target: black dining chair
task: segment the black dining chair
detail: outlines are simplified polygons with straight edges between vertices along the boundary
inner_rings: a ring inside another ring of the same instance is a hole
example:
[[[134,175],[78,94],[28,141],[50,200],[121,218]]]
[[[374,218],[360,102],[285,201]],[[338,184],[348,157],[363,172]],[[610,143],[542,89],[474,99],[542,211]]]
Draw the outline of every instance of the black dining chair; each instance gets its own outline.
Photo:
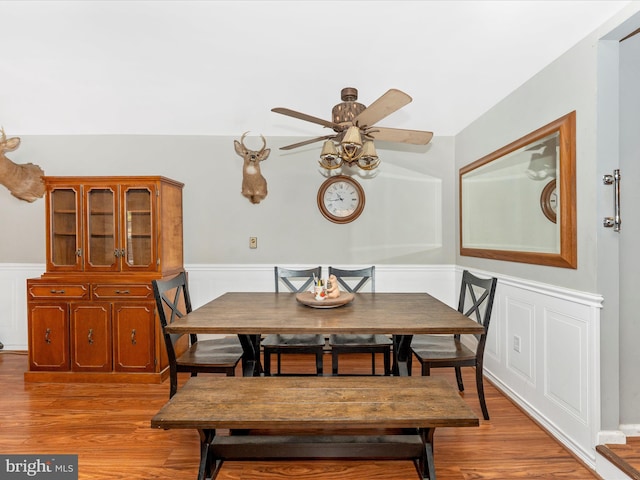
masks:
[[[329,341],[332,357],[332,375],[338,375],[339,369],[339,356],[344,354],[365,353],[371,353],[371,360],[372,376],[376,371],[376,354],[383,354],[384,375],[390,375],[391,371],[390,361],[392,341],[388,336],[380,334],[357,335],[353,334],[330,334]],[[375,266],[352,270],[339,269],[329,266],[329,275],[335,275],[337,279],[340,289],[352,293],[360,292],[365,285],[369,283],[371,292],[375,294]]]
[[[270,334],[265,336],[262,342],[264,358],[263,366],[265,375],[271,375],[271,355],[276,354],[277,358],[277,374],[281,376],[281,355],[294,353],[315,355],[316,363],[316,375],[323,376],[323,356],[325,345],[324,335],[318,334]],[[295,293],[300,293],[309,290],[315,279],[321,278],[321,265],[315,268],[298,270],[275,266],[274,270],[275,278],[275,293],[279,292],[281,283],[285,285],[288,290]],[[290,321],[295,322],[295,317]]]
[[[457,384],[460,392],[464,391],[461,368],[466,366],[475,367],[477,391],[484,419],[489,421],[489,415],[485,400],[483,382],[483,359],[487,335],[489,327],[497,282],[497,278],[480,278],[465,270],[463,274],[458,306],[458,311],[484,325],[484,333],[476,335],[475,347],[470,347],[461,341],[461,335],[417,335],[412,338],[411,349],[413,354],[421,364],[421,372],[423,376],[429,376],[431,368],[451,367],[455,369]]]
[[[178,381],[177,374],[184,371],[195,377],[198,373],[223,373],[229,376],[235,376],[236,367],[243,357],[243,350],[238,337],[228,337],[216,339],[199,340],[196,334],[168,334],[165,329],[168,325],[192,311],[186,273],[182,272],[170,280],[153,280],[152,283],[158,316],[160,321],[169,362],[170,378],[170,398],[176,393]]]

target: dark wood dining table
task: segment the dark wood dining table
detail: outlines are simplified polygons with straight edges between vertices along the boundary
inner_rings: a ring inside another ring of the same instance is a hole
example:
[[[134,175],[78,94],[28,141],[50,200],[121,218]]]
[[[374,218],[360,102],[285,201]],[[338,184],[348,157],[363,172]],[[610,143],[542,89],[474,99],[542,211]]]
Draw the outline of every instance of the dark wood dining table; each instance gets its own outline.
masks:
[[[314,308],[300,302],[293,293],[246,292],[228,292],[209,302],[167,326],[166,331],[170,333],[221,334],[237,334],[245,351],[244,376],[260,375],[260,357],[259,340],[261,335],[274,333],[283,334],[385,334],[394,336],[394,375],[409,376],[408,362],[411,354],[410,344],[414,334],[479,334],[484,331],[484,327],[441,301],[426,293],[357,293],[351,302],[334,308]]]

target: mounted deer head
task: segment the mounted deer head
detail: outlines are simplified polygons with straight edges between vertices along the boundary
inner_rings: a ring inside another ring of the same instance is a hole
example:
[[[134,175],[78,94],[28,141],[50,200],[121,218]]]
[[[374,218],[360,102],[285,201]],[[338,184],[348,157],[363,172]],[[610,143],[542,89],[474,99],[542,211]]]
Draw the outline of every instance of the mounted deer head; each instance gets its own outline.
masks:
[[[20,138],[14,137],[7,139],[5,134],[4,129],[0,128],[0,184],[4,185],[14,197],[28,202],[32,202],[44,195],[45,187],[42,177],[44,173],[40,167],[31,163],[25,164],[16,164],[5,156],[5,152],[10,152],[16,150],[20,144]]]
[[[241,193],[250,200],[251,203],[256,204],[260,203],[267,195],[267,183],[265,178],[261,175],[260,162],[266,159],[270,153],[270,149],[266,149],[266,139],[261,135],[263,146],[259,151],[249,150],[244,144],[244,139],[248,132],[245,132],[242,136],[240,142],[234,140],[235,152],[244,159],[242,189]]]

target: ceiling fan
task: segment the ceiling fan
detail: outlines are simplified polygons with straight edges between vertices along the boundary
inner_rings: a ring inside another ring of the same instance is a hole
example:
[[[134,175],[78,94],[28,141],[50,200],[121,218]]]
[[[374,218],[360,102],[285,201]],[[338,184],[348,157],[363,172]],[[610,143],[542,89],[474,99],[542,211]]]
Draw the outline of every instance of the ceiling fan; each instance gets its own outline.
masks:
[[[366,142],[375,140],[422,145],[429,143],[433,136],[433,132],[414,130],[389,128],[376,126],[376,123],[411,102],[412,98],[402,91],[395,89],[389,90],[367,107],[357,102],[358,92],[356,88],[348,87],[342,89],[341,94],[342,102],[334,106],[332,110],[332,120],[329,121],[286,108],[273,108],[271,111],[321,125],[332,129],[334,133],[314,138],[282,147],[281,150],[289,150],[323,140],[334,140],[340,144],[344,144],[345,138],[353,140],[353,135],[361,136]]]

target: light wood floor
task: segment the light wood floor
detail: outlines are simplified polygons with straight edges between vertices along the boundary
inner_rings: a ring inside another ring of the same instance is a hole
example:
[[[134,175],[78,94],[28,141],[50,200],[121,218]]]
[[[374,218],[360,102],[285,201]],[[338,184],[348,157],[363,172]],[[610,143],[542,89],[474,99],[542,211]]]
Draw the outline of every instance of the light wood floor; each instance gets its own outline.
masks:
[[[168,399],[169,382],[159,385],[89,384],[24,384],[23,374],[27,367],[27,356],[4,351],[0,355],[0,452],[4,454],[79,454],[79,479],[181,479],[196,479],[199,456],[199,445],[197,432],[174,430],[164,431],[149,428],[150,419]],[[472,369],[466,369],[464,397],[481,419],[480,428],[440,428],[435,432],[435,459],[437,480],[523,479],[565,479],[586,480],[597,477],[524,414],[489,383],[485,386],[491,421],[483,421],[476,395]],[[394,480],[416,480],[418,476],[411,462],[393,461],[321,461],[225,462],[218,479],[223,480],[361,480],[365,479]],[[370,356],[349,355],[349,360],[341,360],[341,372],[367,373]],[[283,370],[308,364],[311,372],[311,357],[297,357],[292,363],[283,361]],[[435,371],[434,375],[443,375],[455,385],[455,379],[449,369]],[[325,364],[330,371],[330,358],[325,357]]]

